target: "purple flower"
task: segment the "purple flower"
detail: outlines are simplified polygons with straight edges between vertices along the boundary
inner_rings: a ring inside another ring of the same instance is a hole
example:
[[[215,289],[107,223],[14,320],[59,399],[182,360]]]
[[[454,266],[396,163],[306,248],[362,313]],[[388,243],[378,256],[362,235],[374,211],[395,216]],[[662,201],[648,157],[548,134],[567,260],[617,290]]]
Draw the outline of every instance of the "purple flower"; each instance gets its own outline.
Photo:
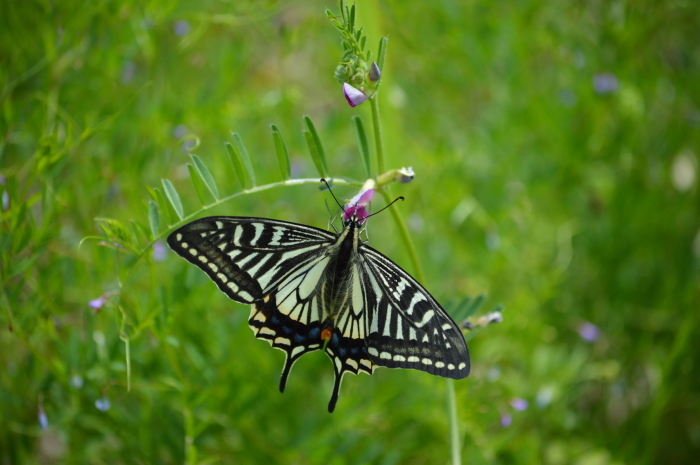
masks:
[[[512,407],[517,411],[522,411],[528,408],[529,404],[530,403],[526,400],[521,398],[512,398],[510,402],[511,407]]]
[[[91,307],[96,310],[100,310],[103,305],[105,304],[106,300],[106,294],[95,299],[89,301],[88,304]]]
[[[345,83],[343,85],[343,92],[346,99],[351,107],[354,107],[362,103],[369,98],[368,96],[360,90],[355,88],[349,84]]]
[[[42,405],[40,404],[38,408],[38,421],[40,425],[43,430],[47,430],[49,425],[47,416]]]
[[[580,324],[577,330],[582,339],[590,343],[595,342],[600,336],[600,330],[597,326],[592,323],[586,321]]]
[[[109,399],[105,396],[103,395],[101,398],[96,400],[95,403],[95,407],[99,410],[104,412],[108,411],[111,407],[111,403]]]
[[[502,414],[500,419],[502,428],[506,428],[510,426],[512,423],[512,417],[509,413],[505,413],[503,414]]]
[[[108,298],[118,293],[118,291],[110,291],[105,293],[101,296],[88,302],[88,305],[95,310],[95,314],[99,312],[99,311],[106,303]]]
[[[162,241],[160,239],[154,243],[153,248],[152,256],[155,261],[164,261],[167,256],[167,250]]]
[[[615,75],[611,73],[601,73],[603,74],[598,74],[593,77],[593,83],[596,93],[602,95],[616,92],[619,87],[619,83]]]
[[[362,191],[351,199],[349,202],[350,206],[344,210],[343,216],[343,221],[346,221],[355,216],[361,224],[369,215],[366,207],[369,203],[374,194],[374,189],[367,189],[369,190]]]
[[[174,27],[174,31],[177,36],[181,37],[186,35],[190,32],[191,28],[191,26],[189,22],[185,20],[180,20],[175,23]]]

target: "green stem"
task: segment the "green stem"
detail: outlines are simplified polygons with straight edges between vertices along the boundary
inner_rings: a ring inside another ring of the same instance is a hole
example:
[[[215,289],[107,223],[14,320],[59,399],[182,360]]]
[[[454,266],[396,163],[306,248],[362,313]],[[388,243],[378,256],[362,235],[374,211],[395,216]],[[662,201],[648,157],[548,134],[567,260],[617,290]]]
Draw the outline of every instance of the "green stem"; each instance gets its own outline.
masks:
[[[385,172],[384,149],[382,132],[380,122],[378,96],[376,94],[373,98],[369,99],[372,114],[373,128],[375,137],[375,141],[377,160],[378,173],[381,175]]]
[[[448,402],[448,410],[450,422],[450,435],[451,449],[452,465],[461,465],[461,460],[459,434],[457,415],[457,408],[455,391],[453,379],[445,379],[446,383]]]
[[[425,282],[425,276],[418,257],[417,252],[402,216],[399,208],[389,208],[400,236],[408,252],[409,259],[412,265],[415,277],[420,282]],[[381,192],[386,202],[388,203],[392,201],[390,192],[385,188]]]

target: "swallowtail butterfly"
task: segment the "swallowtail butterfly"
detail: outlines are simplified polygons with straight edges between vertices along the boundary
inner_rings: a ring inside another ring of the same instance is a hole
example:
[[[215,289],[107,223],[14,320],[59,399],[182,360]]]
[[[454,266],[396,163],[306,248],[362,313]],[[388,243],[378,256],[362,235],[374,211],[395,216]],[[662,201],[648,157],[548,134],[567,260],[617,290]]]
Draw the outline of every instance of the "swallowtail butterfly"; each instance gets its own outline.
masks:
[[[375,367],[410,368],[449,378],[460,379],[467,377],[470,369],[468,349],[460,329],[424,287],[391,260],[363,242],[359,236],[365,220],[354,213],[345,219],[343,231],[335,233],[310,226],[264,218],[219,216],[204,218],[187,224],[173,232],[167,239],[170,248],[182,257],[202,269],[228,297],[237,302],[252,305],[249,323],[257,338],[265,340],[286,354],[279,387],[283,392],[293,364],[304,354],[321,349],[331,358],[335,372],[335,382],[328,409],[331,413],[335,408],[343,375],[347,372],[372,374]]]

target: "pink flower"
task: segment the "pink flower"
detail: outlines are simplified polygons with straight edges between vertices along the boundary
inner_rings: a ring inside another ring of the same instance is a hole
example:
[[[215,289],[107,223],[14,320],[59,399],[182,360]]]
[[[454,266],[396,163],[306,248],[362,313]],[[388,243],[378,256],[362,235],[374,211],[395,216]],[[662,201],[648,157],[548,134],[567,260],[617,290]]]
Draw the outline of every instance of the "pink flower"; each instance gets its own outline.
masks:
[[[347,83],[343,83],[343,92],[346,99],[351,107],[354,107],[362,103],[369,98],[368,96],[360,90],[355,88]]]
[[[371,200],[374,194],[374,189],[367,189],[369,190],[362,191],[351,199],[349,202],[350,206],[345,209],[343,215],[343,221],[347,221],[354,216],[357,218],[359,223],[363,223],[369,215],[366,207]]]

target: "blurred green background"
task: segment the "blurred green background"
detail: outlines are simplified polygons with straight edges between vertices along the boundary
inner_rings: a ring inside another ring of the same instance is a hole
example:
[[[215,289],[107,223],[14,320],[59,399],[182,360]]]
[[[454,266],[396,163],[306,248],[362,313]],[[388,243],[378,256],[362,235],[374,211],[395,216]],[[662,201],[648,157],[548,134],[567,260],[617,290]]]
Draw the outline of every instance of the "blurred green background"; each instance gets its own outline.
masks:
[[[0,185],[1,193],[0,464],[133,463],[448,464],[450,447],[445,380],[416,371],[379,369],[373,376],[346,376],[336,412],[325,412],[334,374],[326,356],[317,351],[297,362],[284,395],[276,389],[284,355],[253,337],[247,325],[248,308],[227,300],[203,274],[172,254],[149,256],[127,276],[134,259],[86,237],[100,235],[96,216],[146,224],[147,187],[169,177],[180,191],[188,214],[200,206],[187,174],[186,135],[202,141],[194,151],[212,170],[224,196],[239,190],[223,145],[235,131],[244,139],[260,184],[279,181],[269,124],[278,125],[290,151],[295,177],[317,177],[301,134],[303,114],[311,115],[321,136],[333,176],[364,177],[349,118],[359,113],[370,128],[369,105],[350,109],[332,75],[341,53],[337,31],[328,23],[323,9],[339,10],[335,2],[217,1],[28,2],[6,1],[0,5]],[[473,369],[470,378],[455,383],[463,464],[690,464],[700,455],[700,233],[700,196],[697,179],[700,145],[700,4],[694,1],[429,1],[360,1],[358,24],[365,24],[372,50],[384,34],[390,38],[380,97],[388,167],[414,166],[416,181],[394,187],[427,276],[426,287],[444,304],[483,293],[489,296],[483,312],[502,302],[505,319],[469,340]],[[271,190],[237,199],[205,214],[264,216],[326,227],[328,195],[309,185]],[[369,232],[372,245],[413,272],[388,213],[374,218]],[[107,294],[107,303],[97,312],[87,302]],[[350,198],[357,190],[339,187],[335,193]],[[130,362],[131,390],[127,392],[127,358]]]

